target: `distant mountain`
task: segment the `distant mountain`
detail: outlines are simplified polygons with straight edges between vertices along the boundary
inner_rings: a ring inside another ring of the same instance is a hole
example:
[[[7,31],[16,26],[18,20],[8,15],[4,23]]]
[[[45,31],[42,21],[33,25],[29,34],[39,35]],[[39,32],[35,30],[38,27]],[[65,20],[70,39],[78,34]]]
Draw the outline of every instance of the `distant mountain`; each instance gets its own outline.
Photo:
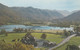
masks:
[[[48,10],[41,9],[30,7],[9,7],[4,5],[0,3],[0,24],[11,24],[9,23],[13,24],[17,24],[15,23],[19,24],[23,24],[29,22],[33,23],[34,22],[50,22],[55,19],[60,19],[65,17],[65,15],[63,15],[68,13],[66,10],[64,14],[60,12],[64,12],[62,11]]]
[[[40,22],[40,21],[42,22],[45,21],[43,22],[47,21],[45,22],[55,19],[63,18],[65,16],[63,15],[57,11],[45,10],[35,8],[31,7],[25,7],[27,8],[23,7],[12,7],[12,9],[13,9],[17,12],[18,12],[20,16],[24,17],[26,19],[27,17],[29,21],[32,21],[37,22],[35,21]]]
[[[72,11],[72,13],[74,13],[80,11],[80,10],[76,10]]]
[[[72,14],[60,20],[64,21],[68,21],[73,22],[71,21],[76,22],[80,22],[80,11],[79,11],[72,13]]]
[[[65,16],[65,17],[71,14],[72,12],[65,10],[55,10],[57,11]]]

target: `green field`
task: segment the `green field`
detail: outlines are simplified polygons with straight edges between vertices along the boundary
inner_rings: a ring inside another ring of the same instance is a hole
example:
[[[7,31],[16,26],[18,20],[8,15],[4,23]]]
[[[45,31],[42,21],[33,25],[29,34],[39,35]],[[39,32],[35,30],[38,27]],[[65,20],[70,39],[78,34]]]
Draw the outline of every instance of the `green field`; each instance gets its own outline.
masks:
[[[22,38],[25,34],[26,33],[9,33],[8,36],[3,35],[5,34],[1,35],[0,36],[0,40],[4,39],[6,42],[10,42],[14,39]]]
[[[7,43],[12,43],[14,42],[10,42],[14,39],[18,39],[19,38],[20,39],[25,36],[26,33],[9,33],[8,36],[2,35],[0,35],[0,40],[4,39]],[[80,37],[79,36],[77,37],[70,38],[72,39],[67,43],[63,45],[56,49],[57,50],[65,50],[65,49],[69,43],[70,46],[70,44],[79,46],[80,44]],[[56,42],[57,44],[61,42],[64,38],[60,38],[63,36],[54,34],[49,34],[45,33],[47,34],[47,38],[44,40],[48,40],[52,42]],[[32,35],[38,39],[42,39],[40,38],[42,34],[42,33],[32,33]],[[40,48],[39,48],[34,49],[36,50],[40,50]],[[42,49],[44,50],[46,48],[41,48]],[[16,42],[17,42],[17,41],[16,40]]]
[[[60,38],[63,37],[61,35],[51,34],[47,34],[47,36],[46,40],[48,40],[52,42],[56,42],[57,44],[61,42],[64,38]],[[42,33],[32,33],[32,35],[38,39],[42,39],[40,38],[42,34]]]
[[[66,45],[75,45],[79,46],[80,44],[80,37],[79,36],[77,37],[70,38],[72,39],[67,43],[56,49],[57,50],[66,50],[64,49],[68,46]]]
[[[4,39],[7,43],[13,43],[12,40],[14,39],[18,39],[19,38],[20,39],[25,36],[26,33],[9,33],[8,36],[2,35],[0,35],[0,40]],[[64,38],[60,38],[63,36],[54,34],[49,34],[45,33],[47,34],[47,38],[44,40],[48,40],[52,42],[56,42],[57,44],[61,42]],[[32,33],[32,35],[38,39],[42,39],[40,38],[42,34],[42,33]],[[40,48],[36,48],[35,50],[40,50]],[[42,48],[43,50],[45,49],[43,48]],[[17,42],[17,41],[16,40],[16,42]]]
[[[26,33],[9,33],[8,36],[0,35],[0,40],[4,39],[6,42],[10,42],[14,39],[18,39],[19,38],[20,39],[25,36]],[[47,36],[46,40],[48,40],[52,42],[56,42],[57,44],[61,42],[61,41],[64,39],[60,37],[63,37],[61,35],[51,34],[47,34]],[[42,39],[39,37],[41,37],[42,33],[32,33],[32,35],[38,39]]]

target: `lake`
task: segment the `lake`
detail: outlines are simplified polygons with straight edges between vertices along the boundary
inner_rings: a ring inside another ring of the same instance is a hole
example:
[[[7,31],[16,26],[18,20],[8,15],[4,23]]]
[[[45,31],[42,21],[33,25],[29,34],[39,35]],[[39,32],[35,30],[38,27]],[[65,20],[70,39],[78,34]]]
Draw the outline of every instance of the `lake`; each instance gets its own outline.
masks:
[[[1,29],[5,29],[5,30],[10,32],[13,31],[14,28],[20,28],[27,29],[40,30],[65,30],[63,29],[69,30],[73,30],[73,28],[71,26],[70,28],[66,27],[58,27],[46,26],[31,26],[19,25],[3,25],[1,26],[0,27],[0,31]]]

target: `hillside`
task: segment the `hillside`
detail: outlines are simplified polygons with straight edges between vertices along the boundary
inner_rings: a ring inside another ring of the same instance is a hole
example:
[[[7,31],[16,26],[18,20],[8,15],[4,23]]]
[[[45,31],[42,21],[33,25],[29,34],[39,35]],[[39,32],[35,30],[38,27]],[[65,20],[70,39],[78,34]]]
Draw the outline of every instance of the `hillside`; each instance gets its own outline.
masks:
[[[47,21],[45,22],[52,20],[53,19],[57,19],[65,17],[57,11],[45,10],[35,8],[31,7],[25,7],[27,8],[23,7],[13,7],[12,9],[16,10],[16,12],[18,12],[21,16],[25,18],[26,19],[27,17],[29,21],[35,21],[39,22],[42,21],[40,22]]]
[[[72,14],[72,12],[65,10],[55,10],[57,11],[65,16],[65,17],[71,14]]]
[[[35,23],[42,22],[51,22],[51,20],[63,18],[65,16],[60,13],[61,12],[56,11],[52,10],[54,11],[50,10],[47,10],[41,9],[30,7],[9,7],[4,5],[0,3],[0,25],[5,24],[23,24],[29,22],[33,23],[34,21]]]
[[[75,22],[79,22],[80,20],[80,11],[76,12],[75,12],[68,16],[62,19],[62,20],[66,21],[70,21],[73,22],[71,21]]]
[[[11,10],[13,9],[11,9],[7,6],[0,4],[0,24],[2,25],[3,24],[14,23],[18,23],[20,19],[18,15],[13,11]]]

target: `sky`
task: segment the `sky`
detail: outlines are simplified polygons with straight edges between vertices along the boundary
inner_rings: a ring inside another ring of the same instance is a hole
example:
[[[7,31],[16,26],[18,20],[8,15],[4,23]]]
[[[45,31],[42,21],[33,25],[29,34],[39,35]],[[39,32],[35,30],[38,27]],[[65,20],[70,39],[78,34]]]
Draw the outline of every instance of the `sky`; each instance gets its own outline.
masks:
[[[0,0],[0,4],[1,3],[10,7],[16,7],[14,6],[19,7],[30,7],[30,6],[35,8],[46,9],[55,10],[53,9],[60,10],[71,10],[69,11],[75,10],[79,10],[80,8],[80,0]]]

